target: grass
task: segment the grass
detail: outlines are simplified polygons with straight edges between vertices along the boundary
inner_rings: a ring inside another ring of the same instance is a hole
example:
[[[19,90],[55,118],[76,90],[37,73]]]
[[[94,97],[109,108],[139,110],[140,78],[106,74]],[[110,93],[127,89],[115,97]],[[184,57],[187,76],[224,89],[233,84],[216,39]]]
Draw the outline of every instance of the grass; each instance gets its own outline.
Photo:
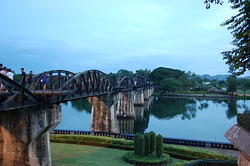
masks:
[[[106,148],[93,146],[79,145],[69,144],[55,143],[51,143],[52,163],[53,166],[101,166],[99,165],[106,166],[131,166],[131,164],[129,164],[124,161],[122,161],[121,156],[122,156],[128,151]]]
[[[101,166],[134,166],[122,160],[122,156],[129,151],[113,149],[100,147],[83,145],[66,144],[60,143],[51,143],[52,163],[53,166]],[[185,163],[188,163],[188,161],[176,159],[172,159],[172,163],[168,164],[168,166],[184,166]]]
[[[133,149],[133,147],[134,141],[116,138],[107,137],[101,136],[79,135],[51,135],[50,138],[51,142],[64,143],[78,144],[85,145],[90,145],[101,146],[109,148],[115,148],[129,150]],[[229,160],[234,159],[230,156],[226,155],[200,148],[183,146],[179,145],[174,145],[164,144],[164,152],[169,154],[176,158],[178,158],[188,160],[209,159],[224,159]]]

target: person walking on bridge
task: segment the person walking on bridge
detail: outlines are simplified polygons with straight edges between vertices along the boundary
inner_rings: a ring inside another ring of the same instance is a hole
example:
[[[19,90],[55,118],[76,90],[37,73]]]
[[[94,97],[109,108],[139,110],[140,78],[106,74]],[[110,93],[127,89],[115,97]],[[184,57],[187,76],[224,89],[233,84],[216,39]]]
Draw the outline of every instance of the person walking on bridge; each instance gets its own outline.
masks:
[[[48,79],[48,74],[46,72],[42,74],[41,77],[41,83],[43,87],[43,90],[46,90],[47,89]]]
[[[24,70],[24,68],[21,68],[20,72],[21,70],[21,78],[19,84],[24,87],[25,87],[26,81],[26,74]]]
[[[33,73],[31,70],[30,72],[27,79],[28,89],[31,89],[32,88],[33,78]]]
[[[11,69],[7,69],[7,74],[6,74],[8,78],[11,78],[9,79],[13,80],[14,74]]]

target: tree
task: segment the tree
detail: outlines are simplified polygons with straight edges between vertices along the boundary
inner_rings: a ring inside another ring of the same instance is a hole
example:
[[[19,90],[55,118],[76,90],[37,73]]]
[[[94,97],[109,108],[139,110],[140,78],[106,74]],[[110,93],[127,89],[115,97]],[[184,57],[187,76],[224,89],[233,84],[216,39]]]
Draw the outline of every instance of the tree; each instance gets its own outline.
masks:
[[[237,91],[237,79],[235,75],[232,75],[228,77],[227,84],[227,88],[228,92],[232,94],[232,93]]]
[[[230,1],[228,2],[232,4],[231,8],[234,9],[238,10],[238,14],[237,14],[233,16],[222,24],[222,26],[227,26],[227,30],[231,30],[231,34],[232,34],[234,39],[233,39],[232,43],[234,47],[231,50],[222,52],[223,56],[223,60],[224,58],[229,66],[229,71],[234,74],[239,75],[243,74],[248,70],[250,69],[250,21],[249,23],[250,17],[250,1],[248,0],[228,0]],[[224,3],[220,0],[205,0],[206,7],[209,8],[211,3],[220,4]]]
[[[149,76],[151,72],[149,69],[138,69],[140,70],[136,70],[136,74],[139,75],[143,76],[147,78],[149,78]]]
[[[172,78],[166,78],[167,79],[163,79],[161,82],[160,80],[160,84],[159,88],[163,93],[168,92],[174,92],[180,90],[183,84],[182,83],[182,82],[176,79]]]

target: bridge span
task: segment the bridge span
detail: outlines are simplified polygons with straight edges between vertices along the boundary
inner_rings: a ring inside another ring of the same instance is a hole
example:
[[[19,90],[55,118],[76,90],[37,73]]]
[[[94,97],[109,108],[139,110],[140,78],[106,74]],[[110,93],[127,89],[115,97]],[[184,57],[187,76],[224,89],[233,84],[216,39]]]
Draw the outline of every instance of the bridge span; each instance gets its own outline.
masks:
[[[96,122],[92,129],[96,131],[114,132],[114,128],[109,126],[113,123],[111,118],[102,118],[116,116],[125,118],[136,117],[142,113],[135,107],[142,106],[148,101],[153,92],[153,88],[147,78],[138,75],[133,77],[124,76],[117,80],[113,80],[106,74],[97,70],[89,70],[76,74],[72,72],[63,70],[52,70],[42,73],[35,78],[35,82],[32,89],[27,89],[14,81],[0,74],[0,81],[6,88],[8,92],[0,94],[0,166],[51,166],[51,161],[49,139],[49,133],[61,122],[61,112],[60,103],[85,98],[92,104],[92,110],[95,114],[92,120]],[[45,73],[48,75],[48,84],[46,90],[43,90],[40,77]],[[116,106],[116,112],[113,111]],[[110,116],[105,115],[110,113]]]

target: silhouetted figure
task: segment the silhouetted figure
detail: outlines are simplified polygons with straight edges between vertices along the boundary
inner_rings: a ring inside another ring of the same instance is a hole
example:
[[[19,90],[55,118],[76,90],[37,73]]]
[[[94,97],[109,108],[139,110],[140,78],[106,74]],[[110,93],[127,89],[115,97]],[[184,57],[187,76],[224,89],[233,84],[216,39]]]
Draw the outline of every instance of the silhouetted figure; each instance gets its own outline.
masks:
[[[46,90],[47,88],[48,80],[48,76],[46,72],[42,74],[41,77],[41,83],[43,87],[43,90]]]
[[[27,79],[28,88],[31,89],[32,88],[33,78],[33,72],[31,70],[30,72]]]
[[[25,87],[26,81],[26,74],[24,70],[24,68],[21,68],[20,72],[21,70],[21,76],[19,84],[24,87]]]

